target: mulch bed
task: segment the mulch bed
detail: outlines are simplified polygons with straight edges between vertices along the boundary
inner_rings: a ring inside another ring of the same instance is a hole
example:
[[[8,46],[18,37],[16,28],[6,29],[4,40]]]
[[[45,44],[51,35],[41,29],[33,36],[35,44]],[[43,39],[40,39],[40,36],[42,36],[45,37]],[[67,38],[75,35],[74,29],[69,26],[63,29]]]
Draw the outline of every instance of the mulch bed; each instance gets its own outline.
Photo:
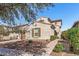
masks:
[[[62,52],[57,52],[59,53],[55,52],[53,52],[49,55],[54,56],[62,56]]]
[[[49,55],[54,56],[79,56],[71,52],[53,52]]]
[[[46,44],[50,43],[47,41],[28,41],[22,40],[24,41],[19,41],[11,43],[4,44],[0,44],[0,47],[3,48],[7,48],[19,50],[22,50],[26,52],[34,53],[41,54],[43,52],[44,52],[46,51],[42,48],[46,48]]]

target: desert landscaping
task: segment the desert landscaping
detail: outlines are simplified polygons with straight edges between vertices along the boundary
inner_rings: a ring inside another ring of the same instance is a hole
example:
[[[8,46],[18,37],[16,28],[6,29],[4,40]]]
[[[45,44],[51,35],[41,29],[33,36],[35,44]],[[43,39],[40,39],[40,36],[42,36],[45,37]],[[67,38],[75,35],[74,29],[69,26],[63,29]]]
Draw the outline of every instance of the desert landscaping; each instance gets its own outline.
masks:
[[[73,52],[72,53],[73,49],[71,48],[69,47],[71,47],[68,40],[66,36],[67,36],[67,33],[63,32],[62,31],[61,38],[62,39],[57,39],[57,37],[56,36],[52,37],[54,36],[50,36],[50,40],[28,40],[22,39],[18,38],[20,39],[17,38],[14,40],[15,39],[11,40],[4,40],[2,41],[1,39],[0,44],[0,55],[6,56],[4,55],[9,56],[47,56],[45,55],[54,56],[76,56],[79,54],[74,53],[76,50]],[[79,21],[75,22],[72,28],[74,27],[77,28],[79,23],[77,22]]]
[[[77,20],[75,19],[79,17],[77,14],[76,16],[78,17],[74,17],[77,12],[75,11],[78,11],[79,5],[73,4],[61,4],[45,3],[9,3],[11,4],[7,3],[0,3],[0,56],[78,56],[79,54],[79,19]],[[65,6],[66,8],[66,9],[64,8]],[[78,7],[75,7],[76,6]],[[60,7],[62,8],[59,8]]]

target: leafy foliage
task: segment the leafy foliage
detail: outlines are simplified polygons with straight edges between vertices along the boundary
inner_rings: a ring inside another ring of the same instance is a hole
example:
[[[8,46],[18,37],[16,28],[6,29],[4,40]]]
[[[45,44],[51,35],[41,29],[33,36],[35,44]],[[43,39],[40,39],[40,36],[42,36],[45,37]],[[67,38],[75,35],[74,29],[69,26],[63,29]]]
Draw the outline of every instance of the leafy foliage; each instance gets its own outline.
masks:
[[[9,32],[3,32],[3,36],[8,36],[9,34]]]
[[[56,39],[59,38],[55,35],[51,35],[53,36],[50,36],[50,39],[51,41]]]
[[[68,39],[69,42],[71,42],[69,43],[71,45],[72,48],[71,48],[72,51],[77,54],[79,54],[79,21],[75,22],[71,29],[69,29],[69,30],[65,31],[62,33],[62,37],[63,39]],[[72,49],[73,48],[73,49]]]
[[[0,26],[0,33],[1,35],[4,31],[4,27],[2,26]]]
[[[72,42],[73,43],[74,41],[75,43],[78,42],[79,34],[78,36],[79,32],[79,28],[73,28],[71,29],[70,29],[68,33],[68,37],[71,43]]]
[[[22,14],[26,21],[30,22],[36,19],[36,16],[38,11],[42,11],[42,9],[48,8],[50,6],[54,6],[54,5],[50,3],[45,3],[47,4],[43,3],[0,3],[0,17],[3,22],[10,24],[15,24],[15,18],[19,19],[19,13],[21,13]]]
[[[5,36],[9,35],[8,31],[4,29],[4,26],[0,26],[0,34]]]
[[[67,31],[63,31],[61,35],[62,38],[67,40],[68,38],[68,29]]]
[[[73,50],[76,54],[76,51],[79,51],[79,28],[73,28],[69,30],[68,34],[68,38],[70,43],[74,50]],[[79,55],[79,52],[77,52],[78,53]]]
[[[62,52],[64,50],[64,46],[61,44],[57,44],[54,49],[54,52]]]

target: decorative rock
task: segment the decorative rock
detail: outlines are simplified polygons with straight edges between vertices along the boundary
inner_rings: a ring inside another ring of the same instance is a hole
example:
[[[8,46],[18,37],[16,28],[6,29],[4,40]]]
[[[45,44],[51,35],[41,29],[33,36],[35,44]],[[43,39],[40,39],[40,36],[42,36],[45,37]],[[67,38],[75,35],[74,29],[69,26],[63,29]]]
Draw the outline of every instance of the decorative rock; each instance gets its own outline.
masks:
[[[45,56],[47,54],[43,52],[41,53],[35,53],[37,52],[34,53],[26,52],[19,50],[12,49],[4,48],[0,48],[0,55],[3,56]]]
[[[47,47],[46,44],[48,43],[44,42],[46,43],[42,42],[38,41],[39,42],[35,41],[31,42],[33,43],[28,43],[28,41],[18,41],[16,42],[4,44],[1,44],[0,47],[3,47],[1,48],[0,49],[0,54],[6,56],[44,56],[49,55],[45,52],[48,51],[43,48],[48,48],[49,45],[50,47],[49,43]]]
[[[4,48],[0,48],[0,55],[7,56],[18,56],[24,53],[23,51],[12,49]]]

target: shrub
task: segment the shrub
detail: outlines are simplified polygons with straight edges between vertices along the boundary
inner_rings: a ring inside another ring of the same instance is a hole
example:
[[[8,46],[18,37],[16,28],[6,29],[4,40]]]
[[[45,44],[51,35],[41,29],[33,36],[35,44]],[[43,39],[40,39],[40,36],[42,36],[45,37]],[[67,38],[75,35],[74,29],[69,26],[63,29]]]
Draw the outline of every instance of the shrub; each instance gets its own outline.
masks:
[[[53,36],[50,36],[50,39],[51,41],[56,39],[59,38],[55,35],[51,35]]]
[[[34,41],[30,40],[29,39],[28,43],[32,43]]]
[[[68,39],[68,31],[64,31],[63,33],[62,31],[61,38],[65,39]]]
[[[79,43],[75,43],[73,47],[74,48],[73,52],[76,54],[79,54]]]
[[[9,34],[9,32],[5,32],[4,31],[3,36],[8,36]]]
[[[64,46],[61,44],[57,44],[54,49],[53,51],[56,52],[62,52],[64,50]]]
[[[70,43],[73,48],[73,52],[79,54],[79,28],[73,28],[69,30],[68,33],[68,38]]]

